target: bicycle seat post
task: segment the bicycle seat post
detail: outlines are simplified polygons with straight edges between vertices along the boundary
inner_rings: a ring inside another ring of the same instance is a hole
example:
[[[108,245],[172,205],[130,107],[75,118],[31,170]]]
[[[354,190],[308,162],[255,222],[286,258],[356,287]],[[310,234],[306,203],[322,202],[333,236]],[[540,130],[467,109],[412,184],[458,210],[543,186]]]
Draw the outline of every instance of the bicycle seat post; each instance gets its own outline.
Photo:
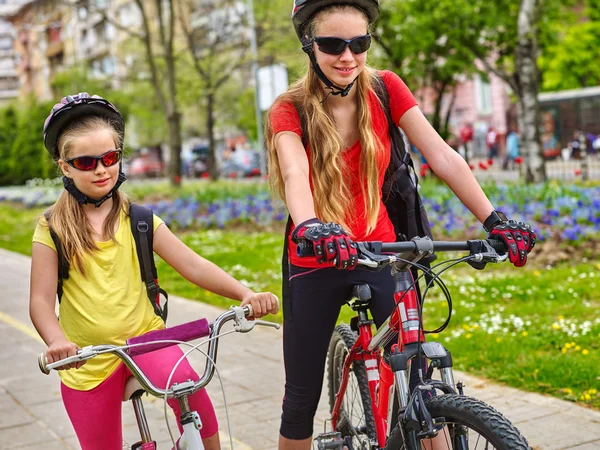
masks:
[[[132,450],[153,450],[156,448],[156,444],[152,439],[144,409],[142,400],[142,396],[145,392],[139,383],[134,377],[130,377],[127,382],[125,387],[123,401],[130,400],[132,403],[136,420],[140,434],[141,441],[132,446]]]

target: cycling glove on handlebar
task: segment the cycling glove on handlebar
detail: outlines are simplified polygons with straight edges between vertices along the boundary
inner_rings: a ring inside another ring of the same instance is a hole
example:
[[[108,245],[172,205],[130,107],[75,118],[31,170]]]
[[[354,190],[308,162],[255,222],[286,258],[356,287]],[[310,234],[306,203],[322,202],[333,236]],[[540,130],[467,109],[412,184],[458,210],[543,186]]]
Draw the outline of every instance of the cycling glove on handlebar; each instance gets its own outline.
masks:
[[[506,245],[510,262],[517,267],[521,267],[525,265],[527,261],[527,255],[534,247],[536,240],[536,234],[527,223],[517,222],[513,220],[504,221],[499,223],[493,227],[489,234],[490,238],[498,238],[503,241]]]
[[[313,218],[298,225],[292,232],[292,241],[297,244],[302,240],[307,240],[312,242],[316,260],[320,263],[329,262],[334,262],[337,269],[355,269],[358,260],[356,244],[349,238],[348,234],[340,225],[332,223],[326,224],[315,218]]]

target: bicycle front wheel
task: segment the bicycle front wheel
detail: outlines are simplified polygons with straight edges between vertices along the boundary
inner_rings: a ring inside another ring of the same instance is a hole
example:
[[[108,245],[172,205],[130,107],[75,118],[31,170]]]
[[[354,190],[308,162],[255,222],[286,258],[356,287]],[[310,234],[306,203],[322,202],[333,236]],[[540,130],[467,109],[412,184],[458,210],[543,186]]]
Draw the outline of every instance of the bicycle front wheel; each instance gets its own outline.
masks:
[[[478,400],[466,396],[451,394],[447,394],[424,400],[431,417],[442,427],[436,440],[434,449],[439,450],[494,450],[531,450],[527,441],[520,433],[517,428],[500,413],[490,406]],[[392,432],[386,443],[384,450],[404,450],[404,444],[401,427],[397,425]],[[421,440],[422,449],[432,449],[432,443],[430,439]]]
[[[339,431],[343,437],[350,436],[355,450],[370,450],[372,447],[371,443],[376,441],[376,434],[366,370],[363,360],[353,361],[350,368],[348,384],[343,399],[335,432]],[[335,328],[329,347],[328,358],[328,373],[329,389],[330,411],[332,411],[336,400],[336,395],[342,382],[343,369],[345,360],[356,340],[357,336],[348,325],[342,324]]]

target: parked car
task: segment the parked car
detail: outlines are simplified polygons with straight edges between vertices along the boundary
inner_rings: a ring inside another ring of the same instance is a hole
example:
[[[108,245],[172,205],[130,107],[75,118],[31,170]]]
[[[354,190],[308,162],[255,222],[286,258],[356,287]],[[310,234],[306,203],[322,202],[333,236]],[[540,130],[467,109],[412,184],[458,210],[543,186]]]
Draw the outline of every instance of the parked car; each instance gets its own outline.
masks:
[[[188,169],[188,173],[190,177],[202,177],[208,174],[209,166],[208,158],[209,156],[209,147],[205,145],[195,147],[191,150],[192,156],[189,165]]]
[[[223,177],[236,178],[255,177],[260,176],[261,172],[260,167],[260,156],[258,152],[246,149],[238,149],[230,153],[229,158],[223,161],[222,163],[220,172]]]
[[[145,155],[142,155],[133,159],[129,164],[128,171],[128,175],[132,177],[158,177],[162,176],[164,168],[164,163],[154,156],[149,154]]]

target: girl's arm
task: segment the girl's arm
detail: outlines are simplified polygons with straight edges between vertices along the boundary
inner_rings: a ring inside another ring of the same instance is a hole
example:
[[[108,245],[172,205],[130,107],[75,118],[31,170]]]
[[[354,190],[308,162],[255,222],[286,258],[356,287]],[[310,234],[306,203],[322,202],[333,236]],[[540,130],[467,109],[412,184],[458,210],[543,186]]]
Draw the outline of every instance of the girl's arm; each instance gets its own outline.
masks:
[[[154,231],[153,249],[157,254],[186,279],[200,287],[221,296],[240,301],[243,305],[252,304],[254,312],[254,317],[260,317],[269,313],[276,313],[278,309],[278,302],[276,296],[270,293],[255,293],[250,289],[228,274],[222,269],[213,263],[198,255],[174,235],[166,225],[162,224]]]
[[[78,346],[68,341],[60,326],[55,312],[56,292],[58,277],[58,259],[55,251],[43,244],[34,241],[32,248],[32,256],[30,286],[30,303],[29,308],[31,321],[48,348],[46,356],[49,363],[77,354]],[[79,367],[85,362],[81,362],[62,367],[64,369]]]
[[[313,198],[310,186],[309,177],[309,164],[305,149],[299,136],[293,132],[287,131],[279,132],[275,137],[275,145],[280,168],[281,176],[284,182],[285,187],[286,205],[295,224],[299,224],[308,220],[316,217]]]
[[[424,156],[434,173],[442,179],[481,223],[491,214],[494,208],[483,191],[465,160],[443,140],[423,115],[417,106],[407,110],[398,123],[410,140]]]

